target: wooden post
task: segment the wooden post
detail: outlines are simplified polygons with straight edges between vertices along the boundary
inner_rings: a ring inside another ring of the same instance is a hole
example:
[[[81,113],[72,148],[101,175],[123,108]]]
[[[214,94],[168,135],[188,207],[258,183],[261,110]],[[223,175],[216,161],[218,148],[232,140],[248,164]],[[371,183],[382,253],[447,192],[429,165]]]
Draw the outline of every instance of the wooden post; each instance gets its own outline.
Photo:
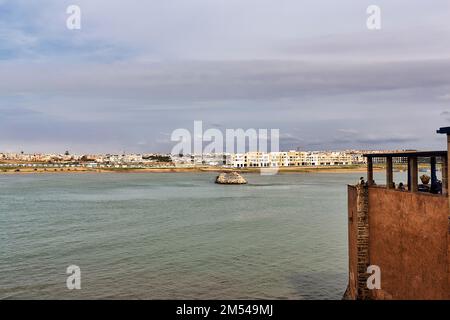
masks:
[[[448,193],[448,155],[442,159],[442,169],[441,167],[442,173],[442,193],[443,195],[447,195]]]
[[[367,181],[368,185],[372,185],[373,183],[373,159],[372,157],[368,157],[367,162]]]
[[[446,157],[444,162],[445,166],[445,182],[444,180],[444,176],[443,174],[442,184],[443,191],[442,194],[447,194],[449,193],[449,185],[448,180],[450,176],[450,168],[448,164],[448,160],[450,148],[450,136],[448,133],[447,136],[447,157]],[[443,173],[444,173],[444,167],[443,169]],[[450,197],[449,200],[450,202]],[[444,192],[445,189],[445,193]]]
[[[392,157],[387,157],[386,160],[386,185],[388,189],[393,189],[393,161]]]
[[[408,184],[408,190],[412,191],[413,192],[417,192],[418,190],[418,161],[417,157],[410,157],[409,160],[410,165],[409,166],[409,170],[408,174],[410,178],[409,179],[410,184]]]
[[[411,191],[411,163],[410,159],[412,158],[408,157],[407,160],[407,181],[408,191]]]
[[[431,184],[432,188],[436,185],[437,181],[436,168],[436,157],[431,157],[430,160],[431,179]]]

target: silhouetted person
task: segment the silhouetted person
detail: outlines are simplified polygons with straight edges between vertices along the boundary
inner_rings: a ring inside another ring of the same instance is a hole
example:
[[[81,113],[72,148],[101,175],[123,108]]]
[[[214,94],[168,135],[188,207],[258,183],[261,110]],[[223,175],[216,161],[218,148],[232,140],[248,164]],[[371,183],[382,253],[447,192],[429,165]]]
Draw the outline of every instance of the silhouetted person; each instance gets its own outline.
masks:
[[[431,185],[430,192],[434,194],[441,194],[442,192],[442,182],[440,180],[436,180],[436,182],[433,182]]]

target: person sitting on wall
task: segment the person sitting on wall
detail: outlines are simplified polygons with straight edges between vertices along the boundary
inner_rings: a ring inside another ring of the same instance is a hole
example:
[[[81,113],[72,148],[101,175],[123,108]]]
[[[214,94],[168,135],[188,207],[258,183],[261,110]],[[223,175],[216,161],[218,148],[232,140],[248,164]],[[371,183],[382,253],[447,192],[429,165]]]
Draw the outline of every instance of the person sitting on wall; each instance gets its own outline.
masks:
[[[401,191],[405,191],[405,188],[403,183],[401,181],[398,186],[398,190]]]
[[[423,183],[418,186],[418,191],[421,192],[430,192],[430,187],[429,183],[431,178],[430,177],[430,176],[423,174],[425,175],[420,176],[420,179],[422,182]]]
[[[360,184],[363,185],[365,184],[364,178],[362,177],[360,177]]]
[[[430,192],[434,194],[442,194],[442,182],[439,180],[437,180],[431,184]]]

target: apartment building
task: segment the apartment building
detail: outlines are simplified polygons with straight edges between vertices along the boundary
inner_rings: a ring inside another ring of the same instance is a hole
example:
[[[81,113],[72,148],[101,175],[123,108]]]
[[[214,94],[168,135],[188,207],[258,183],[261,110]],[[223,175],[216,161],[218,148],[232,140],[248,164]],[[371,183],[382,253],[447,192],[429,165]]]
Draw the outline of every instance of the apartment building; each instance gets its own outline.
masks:
[[[287,152],[272,152],[268,153],[256,152],[250,152],[242,154],[235,154],[231,156],[231,166],[238,168],[267,167],[277,167],[300,166],[323,166],[346,165],[350,165],[356,163],[364,163],[364,160],[355,154],[348,154],[344,152],[316,152],[293,151],[292,150]]]

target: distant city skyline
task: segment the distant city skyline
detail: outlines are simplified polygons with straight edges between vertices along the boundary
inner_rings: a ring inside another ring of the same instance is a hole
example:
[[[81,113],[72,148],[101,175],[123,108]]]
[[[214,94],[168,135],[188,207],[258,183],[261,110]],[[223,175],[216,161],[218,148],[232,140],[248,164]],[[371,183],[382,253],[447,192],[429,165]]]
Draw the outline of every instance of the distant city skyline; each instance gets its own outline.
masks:
[[[367,160],[363,153],[373,153],[359,150],[333,151],[292,151],[260,152],[228,153],[176,154],[165,155],[159,154],[98,154],[84,155],[70,154],[68,151],[63,154],[36,154],[14,153],[0,153],[0,167],[4,168],[21,166],[33,167],[50,164],[59,165],[74,165],[80,167],[91,167],[99,165],[111,166],[112,165],[128,165],[140,167],[155,166],[155,163],[164,163],[169,165],[182,166],[202,166],[246,168],[302,167],[307,166],[328,166],[357,165],[366,163]],[[402,163],[403,157],[399,157]]]
[[[431,4],[418,0],[376,1],[381,10],[382,30],[368,30],[366,9],[373,1],[349,0],[338,4],[334,1],[311,1],[227,0],[211,1],[201,0],[158,2],[104,0],[67,2],[52,0],[33,2],[21,0],[0,0],[0,152],[59,153],[69,150],[74,153],[135,153],[154,152],[169,153],[174,143],[170,141],[171,131],[180,128],[190,129],[194,120],[202,120],[207,128],[269,128],[280,129],[280,149],[327,150],[363,149],[446,149],[445,142],[434,132],[439,128],[450,124],[450,41],[450,1],[437,0]],[[66,7],[76,3],[82,10],[82,30],[67,30],[66,25]]]
[[[199,156],[209,154],[214,154],[218,155],[227,154],[234,154],[257,153],[276,153],[299,152],[313,153],[330,152],[350,152],[361,153],[394,152],[417,151],[412,149],[343,149],[309,150],[296,148],[294,149],[289,149],[271,152],[271,151],[266,152],[256,151],[234,152],[219,152],[187,153],[184,155],[192,155]],[[165,152],[154,152],[150,151],[144,152],[106,152],[102,153],[88,152],[71,152],[67,150],[63,152],[26,152],[22,150],[18,151],[7,152],[0,150],[0,160],[2,155],[48,155],[71,156],[98,155],[155,155],[180,155],[175,153]]]

